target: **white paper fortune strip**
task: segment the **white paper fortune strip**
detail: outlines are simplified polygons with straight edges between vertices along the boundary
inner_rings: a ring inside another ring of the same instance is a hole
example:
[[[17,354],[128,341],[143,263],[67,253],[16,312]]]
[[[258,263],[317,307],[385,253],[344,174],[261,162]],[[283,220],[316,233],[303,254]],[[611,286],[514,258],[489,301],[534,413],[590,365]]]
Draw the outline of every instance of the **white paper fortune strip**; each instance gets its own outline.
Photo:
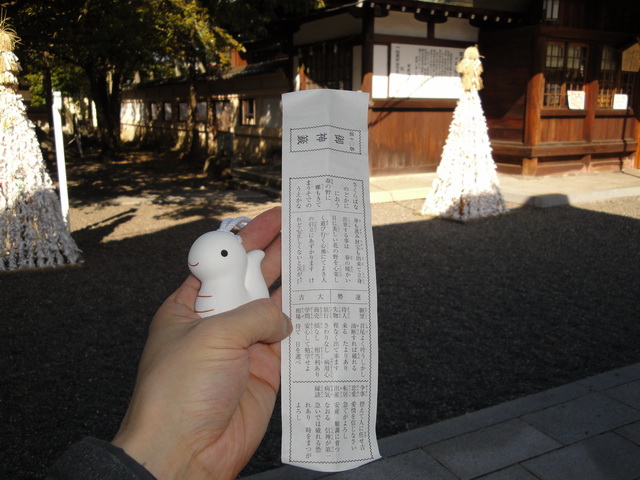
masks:
[[[367,121],[369,94],[322,89],[283,94],[282,245],[283,310],[293,319],[294,331],[282,345],[282,462],[320,471],[333,472],[351,469],[370,462],[380,457],[375,433],[378,361],[376,276],[370,212]]]

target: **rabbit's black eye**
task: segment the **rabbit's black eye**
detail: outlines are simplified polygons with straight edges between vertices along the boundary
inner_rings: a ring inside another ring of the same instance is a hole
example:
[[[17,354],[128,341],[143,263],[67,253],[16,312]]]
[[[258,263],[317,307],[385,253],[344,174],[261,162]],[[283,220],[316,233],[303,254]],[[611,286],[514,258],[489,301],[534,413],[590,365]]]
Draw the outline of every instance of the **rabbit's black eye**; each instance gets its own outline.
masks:
[[[223,257],[227,257],[228,255],[228,251],[226,250],[222,250],[221,252],[221,256]]]

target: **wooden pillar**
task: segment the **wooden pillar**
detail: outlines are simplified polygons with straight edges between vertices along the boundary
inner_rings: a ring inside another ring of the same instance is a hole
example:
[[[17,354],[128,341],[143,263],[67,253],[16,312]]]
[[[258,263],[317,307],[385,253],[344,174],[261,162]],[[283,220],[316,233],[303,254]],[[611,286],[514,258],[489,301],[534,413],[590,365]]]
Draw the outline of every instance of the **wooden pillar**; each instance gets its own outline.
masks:
[[[522,176],[532,176],[536,175],[538,163],[538,158],[522,158]]]
[[[583,140],[588,143],[593,142],[593,133],[595,125],[598,89],[598,79],[588,82],[585,88],[585,106],[586,114],[583,121]],[[585,155],[582,160],[584,170],[589,171],[592,169],[592,155]]]
[[[362,19],[362,43],[361,73],[362,77],[361,91],[370,94],[370,99],[372,99],[374,52],[374,22],[375,20],[373,8],[363,8],[365,14]],[[370,133],[368,137],[369,163],[369,169],[371,173],[372,168],[377,162],[377,154],[379,150],[375,146],[375,140]],[[369,134],[371,131],[371,125],[374,123],[372,118],[374,114],[373,110],[369,107],[368,112],[368,116]]]
[[[585,102],[586,115],[584,119],[583,132],[583,140],[590,143],[593,139],[593,131],[595,123],[597,104],[598,80],[590,82],[586,87]],[[625,133],[621,132],[621,136]]]
[[[524,144],[531,147],[539,144],[540,139],[542,99],[544,84],[543,73],[537,73],[528,83],[525,113],[524,134]],[[538,158],[522,158],[522,174],[532,176],[537,174]]]
[[[307,88],[307,78],[305,70],[305,66],[304,64],[300,64],[299,66],[298,64],[297,72],[299,80],[299,89],[300,91],[308,89]]]
[[[368,93],[372,93],[373,67],[373,56],[374,44],[373,40],[374,34],[374,23],[375,19],[373,9],[365,9],[365,14],[362,19],[362,79],[361,90]]]
[[[638,147],[636,151],[634,164],[635,168],[640,168],[640,95],[636,94],[634,99],[633,106],[634,115],[631,121],[635,122],[635,131],[638,143]],[[635,90],[636,92],[640,91],[640,75],[638,75],[636,79],[635,86]]]
[[[636,151],[635,160],[635,168],[640,168],[640,149],[639,147]],[[637,138],[639,146],[640,144],[640,130],[639,128],[638,139]]]
[[[602,48],[594,48],[590,49],[588,63],[591,67],[587,69],[587,75],[585,89],[585,105],[586,115],[584,119],[583,130],[583,140],[589,143],[593,141],[597,104],[597,99],[599,88],[598,76],[600,68],[600,59]]]
[[[538,145],[540,140],[541,118],[541,112],[543,96],[544,78],[542,73],[537,73],[529,80],[527,88],[527,95],[525,113],[524,140],[524,144],[528,146],[533,146]]]
[[[283,36],[282,46],[283,50],[287,55],[285,75],[287,79],[288,83],[288,91],[290,92],[295,91],[297,70],[298,69],[294,68],[295,62],[294,60],[296,53],[295,49],[293,45],[293,31],[287,31]]]
[[[640,168],[640,125],[638,125],[638,119],[632,120],[636,122],[636,127],[637,137],[638,147],[636,151],[634,167],[636,168]]]
[[[538,145],[540,141],[541,133],[541,115],[543,102],[544,84],[544,76],[543,72],[544,60],[546,57],[546,42],[544,38],[538,37],[533,46],[533,55],[534,61],[532,67],[532,76],[527,85],[525,115],[523,140],[525,145],[531,147]],[[537,171],[538,158],[522,158],[522,175],[535,175]]]

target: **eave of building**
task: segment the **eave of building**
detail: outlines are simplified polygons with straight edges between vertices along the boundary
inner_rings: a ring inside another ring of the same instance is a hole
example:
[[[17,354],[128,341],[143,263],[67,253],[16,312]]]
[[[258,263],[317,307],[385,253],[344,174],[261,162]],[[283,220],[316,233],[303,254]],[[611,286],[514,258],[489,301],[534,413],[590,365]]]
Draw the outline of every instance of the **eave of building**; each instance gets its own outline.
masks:
[[[281,51],[288,35],[292,35],[297,32],[302,24],[339,15],[349,14],[357,18],[373,14],[374,18],[388,16],[391,11],[412,14],[418,20],[426,22],[443,23],[449,18],[459,18],[468,19],[472,25],[478,27],[487,26],[497,28],[508,26],[521,26],[530,24],[530,18],[528,12],[529,0],[520,0],[518,9],[495,9],[479,8],[462,5],[470,2],[457,2],[460,4],[438,3],[415,0],[370,0],[353,2],[335,1],[326,1],[326,8],[315,11],[308,15],[292,18],[284,18],[272,24],[270,30],[272,36],[245,45],[247,52],[253,53]],[[507,3],[513,5],[518,2],[504,1],[500,4]]]
[[[507,8],[503,7],[504,2],[495,2],[497,6],[490,8],[482,8],[474,7],[471,2],[442,3],[411,0],[370,0],[355,2],[328,2],[329,6],[326,8],[325,15],[334,15],[348,10],[354,16],[364,15],[367,10],[373,10],[374,16],[385,16],[391,11],[398,11],[411,13],[420,21],[433,21],[437,23],[445,22],[448,17],[465,18],[479,25],[485,22],[495,23],[522,24],[527,23],[529,19],[529,2],[524,0],[518,2],[505,2],[512,5],[516,5],[520,8]]]
[[[235,78],[258,75],[262,74],[273,73],[279,70],[287,68],[288,63],[288,59],[273,59],[275,60],[266,61],[237,67],[233,67],[226,71],[221,76],[222,79],[227,80]]]
[[[197,82],[208,81],[224,81],[244,77],[256,76],[273,73],[286,69],[288,60],[280,58],[273,60],[235,67],[230,68],[221,74],[216,76],[208,75],[199,75],[196,80]],[[178,76],[176,77],[164,78],[131,85],[129,89],[158,87],[170,85],[177,85],[186,83],[189,79],[185,76]]]

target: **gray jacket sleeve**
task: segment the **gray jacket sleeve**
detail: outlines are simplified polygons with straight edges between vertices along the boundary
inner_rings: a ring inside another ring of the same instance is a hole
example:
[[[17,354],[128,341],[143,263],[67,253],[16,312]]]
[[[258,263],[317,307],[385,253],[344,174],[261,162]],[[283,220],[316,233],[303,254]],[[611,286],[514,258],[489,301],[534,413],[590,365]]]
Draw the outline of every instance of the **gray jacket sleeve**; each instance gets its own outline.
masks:
[[[47,480],[156,480],[154,476],[121,449],[107,442],[90,437],[87,437],[71,446],[56,462],[48,473]]]

